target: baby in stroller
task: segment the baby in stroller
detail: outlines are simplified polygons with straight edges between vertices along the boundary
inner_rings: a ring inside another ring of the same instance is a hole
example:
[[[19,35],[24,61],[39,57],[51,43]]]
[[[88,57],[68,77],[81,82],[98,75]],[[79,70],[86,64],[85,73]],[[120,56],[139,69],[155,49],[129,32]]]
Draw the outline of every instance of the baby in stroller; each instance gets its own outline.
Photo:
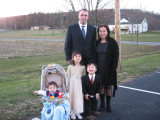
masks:
[[[44,106],[41,112],[41,119],[44,120],[67,120],[69,119],[70,111],[70,105],[68,99],[68,93],[66,93],[66,87],[68,83],[68,81],[65,70],[60,66],[55,64],[51,64],[51,65],[44,66],[42,67],[41,84],[41,90],[37,91],[34,91],[35,94],[43,95],[42,99],[44,102],[43,101],[43,106]]]

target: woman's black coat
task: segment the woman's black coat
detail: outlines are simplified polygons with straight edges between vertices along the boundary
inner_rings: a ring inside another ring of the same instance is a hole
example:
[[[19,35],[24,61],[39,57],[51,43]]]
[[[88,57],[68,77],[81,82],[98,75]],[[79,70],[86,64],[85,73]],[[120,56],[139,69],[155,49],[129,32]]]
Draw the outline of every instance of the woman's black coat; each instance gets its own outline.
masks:
[[[113,96],[115,95],[115,90],[117,90],[117,72],[116,70],[118,65],[119,51],[118,45],[115,39],[110,37],[108,39],[107,37],[108,44],[105,57],[105,67],[104,86],[107,86],[114,85],[114,89]],[[99,42],[100,41],[97,41],[97,47]],[[97,62],[98,60],[98,54],[97,56]]]

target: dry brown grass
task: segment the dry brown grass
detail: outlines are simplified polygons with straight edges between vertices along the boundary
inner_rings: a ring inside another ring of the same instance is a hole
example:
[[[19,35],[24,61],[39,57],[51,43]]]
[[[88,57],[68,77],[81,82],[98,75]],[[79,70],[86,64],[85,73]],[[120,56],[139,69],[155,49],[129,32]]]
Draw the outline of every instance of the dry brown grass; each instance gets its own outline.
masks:
[[[130,44],[126,45],[128,44],[122,44],[122,50],[121,51],[122,55],[122,59],[124,59],[136,57],[145,55],[155,53],[159,53],[160,51],[160,45],[156,46],[142,45],[137,45],[139,46],[135,45],[130,45],[132,44],[128,45]]]
[[[0,38],[8,38],[23,39],[60,39],[65,38],[66,32],[66,30],[60,29],[53,29],[51,30],[33,30],[35,31],[29,30],[20,30],[12,31],[0,32]]]
[[[33,41],[27,40],[29,41],[23,40],[0,40],[0,59],[4,59],[12,57],[24,57],[31,56],[46,55],[50,55],[58,53],[64,53],[64,42],[60,42],[46,41]],[[142,55],[160,52],[160,46],[152,46],[138,45],[140,46],[134,45],[130,45],[122,44],[122,57],[123,59],[133,57],[142,56]]]
[[[28,41],[12,40],[0,40],[0,58],[18,57],[34,56],[41,55],[48,55],[58,53],[63,53],[64,51],[64,42],[57,42],[35,41]]]

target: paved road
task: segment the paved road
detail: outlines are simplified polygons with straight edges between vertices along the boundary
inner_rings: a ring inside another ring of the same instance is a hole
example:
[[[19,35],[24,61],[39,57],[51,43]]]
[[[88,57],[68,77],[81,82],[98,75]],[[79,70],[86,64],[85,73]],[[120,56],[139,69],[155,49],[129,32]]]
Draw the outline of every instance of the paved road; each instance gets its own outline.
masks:
[[[35,41],[49,41],[62,42],[60,41],[64,42],[64,39],[23,39],[9,38],[0,38],[0,40],[22,40]]]
[[[63,42],[66,40],[62,39],[21,39],[7,38],[0,38],[0,40],[25,40],[38,41],[52,41],[59,42]],[[155,46],[160,45],[160,42],[138,42],[139,45],[150,45]],[[122,44],[137,44],[137,42],[135,41],[121,41]]]
[[[139,45],[150,45],[155,46],[160,45],[160,42],[138,42]],[[135,41],[121,41],[122,44],[137,44],[137,42]]]
[[[101,116],[97,116],[95,120],[160,120],[160,70],[157,71],[152,73],[141,77],[136,79],[131,82],[123,84],[118,87],[118,91],[116,93],[116,97],[112,98],[112,113],[109,113],[105,111],[100,114],[102,114]],[[33,120],[39,120],[41,116],[37,116],[37,117],[30,119]]]
[[[98,119],[95,120],[160,120],[160,69],[159,71],[146,75],[134,80],[133,81],[122,85],[118,87],[118,90],[116,94],[116,97],[112,99],[112,107],[113,111],[111,114],[103,111],[102,116],[96,118]]]

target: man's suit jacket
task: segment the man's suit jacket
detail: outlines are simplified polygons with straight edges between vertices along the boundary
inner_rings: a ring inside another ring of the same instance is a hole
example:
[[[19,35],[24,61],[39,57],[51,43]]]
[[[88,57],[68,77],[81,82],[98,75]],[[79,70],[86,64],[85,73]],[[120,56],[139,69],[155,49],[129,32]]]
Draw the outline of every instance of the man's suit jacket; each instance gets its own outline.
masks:
[[[91,83],[90,79],[88,75],[83,76],[82,79],[82,90],[84,95],[88,94],[91,95],[97,95],[95,94],[100,92],[101,82],[101,76],[96,74],[95,77],[93,85]]]
[[[85,39],[84,38],[80,27],[78,23],[70,26],[69,25],[67,32],[65,42],[65,47],[66,61],[72,60],[71,59],[72,51],[76,50],[80,52],[81,52],[82,56],[82,63],[84,59],[88,62],[95,62],[96,60],[95,61],[96,53],[96,28],[88,24],[87,25],[87,31]]]

